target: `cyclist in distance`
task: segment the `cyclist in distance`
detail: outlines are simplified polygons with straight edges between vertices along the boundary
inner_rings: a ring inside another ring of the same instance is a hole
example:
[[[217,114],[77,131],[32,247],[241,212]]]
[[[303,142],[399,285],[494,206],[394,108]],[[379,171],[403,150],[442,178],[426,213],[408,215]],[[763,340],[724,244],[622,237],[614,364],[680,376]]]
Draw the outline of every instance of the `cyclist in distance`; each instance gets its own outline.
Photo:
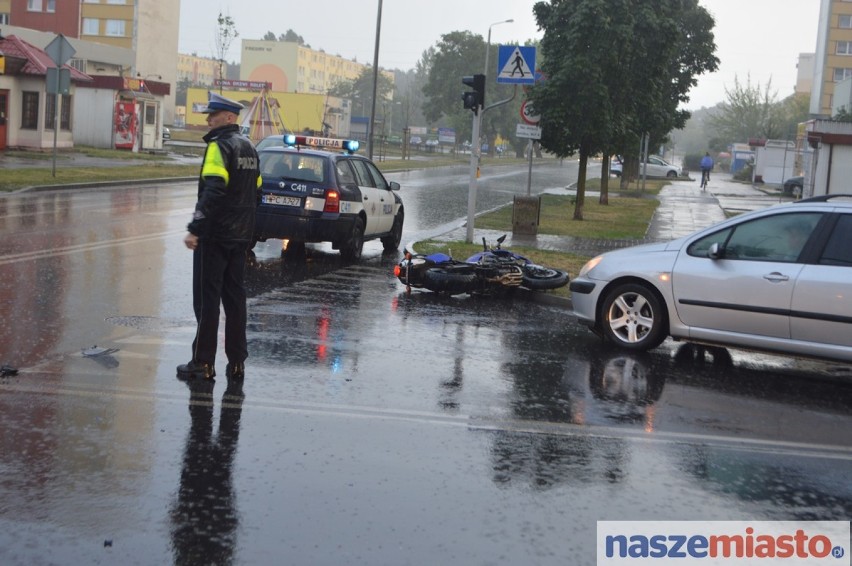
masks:
[[[702,172],[701,189],[705,189],[710,177],[710,172],[714,166],[714,162],[708,151],[706,152],[704,158],[703,156],[700,162],[700,166]]]

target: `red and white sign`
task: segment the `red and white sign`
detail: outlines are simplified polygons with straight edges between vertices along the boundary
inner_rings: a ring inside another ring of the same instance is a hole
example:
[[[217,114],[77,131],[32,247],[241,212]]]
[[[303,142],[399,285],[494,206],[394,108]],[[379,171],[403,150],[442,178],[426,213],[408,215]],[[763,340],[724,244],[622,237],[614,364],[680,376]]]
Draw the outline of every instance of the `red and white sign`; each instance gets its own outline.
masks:
[[[525,123],[533,125],[537,125],[540,121],[540,115],[536,114],[531,101],[527,100],[522,103],[520,110],[520,114],[522,119]]]

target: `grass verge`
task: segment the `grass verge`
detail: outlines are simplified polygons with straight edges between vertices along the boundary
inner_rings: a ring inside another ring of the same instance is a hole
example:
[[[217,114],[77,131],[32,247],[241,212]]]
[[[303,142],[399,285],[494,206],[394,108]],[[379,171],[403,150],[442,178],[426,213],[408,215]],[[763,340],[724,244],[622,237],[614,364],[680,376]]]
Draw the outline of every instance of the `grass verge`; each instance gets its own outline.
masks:
[[[199,170],[198,165],[183,165],[159,161],[136,165],[130,159],[127,166],[113,167],[62,167],[57,169],[54,177],[52,167],[38,167],[19,169],[5,169],[0,183],[0,190],[9,191],[34,186],[44,186],[83,183],[94,183],[112,181],[148,179],[159,179],[181,177],[191,177],[197,175]]]

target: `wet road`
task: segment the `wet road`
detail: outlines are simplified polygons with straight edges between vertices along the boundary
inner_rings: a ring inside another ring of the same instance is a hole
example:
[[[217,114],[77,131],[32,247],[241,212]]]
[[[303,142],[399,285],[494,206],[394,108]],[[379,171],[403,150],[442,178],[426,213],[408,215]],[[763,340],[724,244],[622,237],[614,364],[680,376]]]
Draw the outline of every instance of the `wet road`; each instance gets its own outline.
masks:
[[[368,244],[363,262],[346,266],[321,246],[302,258],[280,258],[274,241],[261,246],[248,274],[251,354],[244,390],[228,388],[225,379],[191,388],[174,378],[174,367],[185,360],[194,330],[189,292],[190,261],[180,239],[194,199],[192,185],[74,194],[61,193],[0,198],[0,305],[3,323],[0,362],[19,366],[21,374],[0,379],[0,494],[0,564],[130,563],[319,564],[594,564],[595,520],[847,519],[852,513],[852,391],[847,367],[721,350],[704,351],[668,342],[650,355],[636,356],[607,348],[572,319],[562,304],[519,296],[503,300],[407,293],[389,274],[399,254],[382,255],[379,243]],[[429,223],[453,222],[442,206],[422,194],[457,189],[410,174],[404,189],[408,237],[428,230]],[[100,357],[84,357],[80,351],[95,344],[119,350]],[[506,193],[516,184],[508,174],[493,190]]]

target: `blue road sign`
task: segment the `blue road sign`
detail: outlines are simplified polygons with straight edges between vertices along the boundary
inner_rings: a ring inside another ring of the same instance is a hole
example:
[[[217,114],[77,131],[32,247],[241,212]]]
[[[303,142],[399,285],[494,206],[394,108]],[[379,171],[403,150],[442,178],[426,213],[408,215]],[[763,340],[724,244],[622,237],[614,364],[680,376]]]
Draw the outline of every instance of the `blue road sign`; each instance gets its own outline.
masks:
[[[520,84],[534,84],[536,79],[535,66],[536,48],[531,46],[500,45],[498,53],[497,83]]]

